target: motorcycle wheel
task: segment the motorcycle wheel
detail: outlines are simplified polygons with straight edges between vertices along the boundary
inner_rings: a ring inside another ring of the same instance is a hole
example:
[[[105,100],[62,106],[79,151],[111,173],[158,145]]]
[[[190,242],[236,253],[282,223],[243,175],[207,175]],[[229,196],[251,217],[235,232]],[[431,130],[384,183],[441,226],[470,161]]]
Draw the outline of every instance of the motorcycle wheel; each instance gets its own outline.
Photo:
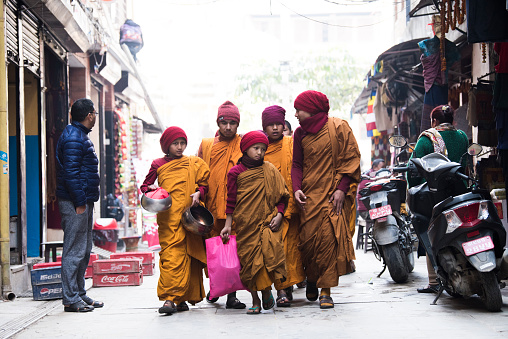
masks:
[[[480,297],[482,301],[486,307],[488,311],[495,312],[500,311],[503,305],[502,295],[497,280],[496,275],[492,272],[487,272],[485,273],[480,273],[481,285],[481,292]]]
[[[397,283],[403,283],[407,281],[408,277],[408,273],[401,251],[400,251],[398,243],[394,243],[390,244],[381,246],[384,258],[390,274],[393,280]]]

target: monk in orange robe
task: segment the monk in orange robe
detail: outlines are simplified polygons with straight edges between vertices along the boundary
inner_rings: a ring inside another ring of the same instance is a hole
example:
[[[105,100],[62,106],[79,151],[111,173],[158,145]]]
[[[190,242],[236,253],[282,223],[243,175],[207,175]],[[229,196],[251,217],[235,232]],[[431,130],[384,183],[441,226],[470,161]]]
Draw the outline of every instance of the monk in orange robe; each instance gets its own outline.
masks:
[[[212,237],[218,236],[225,224],[226,216],[227,182],[227,174],[242,155],[240,148],[241,137],[236,133],[240,122],[240,114],[238,108],[231,101],[225,101],[218,109],[218,113],[216,121],[219,128],[218,135],[214,138],[207,138],[203,139],[198,151],[198,156],[203,159],[210,169],[209,189],[209,193],[206,198],[206,206],[210,211],[214,217],[214,226],[209,236]],[[242,309],[247,306],[236,298],[236,292],[228,294],[226,308]],[[216,302],[218,298],[210,299],[208,293],[206,300],[209,302]]]
[[[298,248],[299,238],[299,229],[300,220],[298,208],[294,201],[292,189],[291,174],[293,144],[293,140],[291,136],[284,136],[285,114],[285,109],[279,106],[275,105],[265,108],[262,114],[262,124],[264,132],[268,135],[269,144],[264,159],[274,165],[282,175],[288,188],[290,195],[289,205],[285,213],[281,228],[286,260],[286,266],[287,276],[285,282],[276,282],[275,287],[277,290],[277,298],[276,302],[278,307],[289,307],[293,298],[293,285],[303,282],[305,277],[300,251]]]
[[[318,287],[321,288],[320,308],[333,308],[334,304],[330,294],[330,288],[338,285],[339,276],[352,272],[351,261],[355,259],[352,238],[354,227],[356,189],[360,179],[360,154],[356,140],[347,122],[341,119],[328,117],[329,105],[328,98],[322,93],[315,91],[305,91],[296,98],[294,105],[300,125],[295,131],[294,136],[292,175],[292,184],[296,202],[301,208],[300,246],[307,280],[306,298],[311,301],[318,300]]]
[[[283,246],[281,226],[285,209],[289,196],[284,180],[278,170],[271,164],[263,159],[268,143],[268,139],[265,134],[259,131],[248,132],[242,139],[241,148],[243,155],[237,164],[228,172],[227,220],[221,234],[223,241],[227,242],[231,233],[233,219],[236,224],[236,235],[237,245],[241,266],[240,277],[242,281],[251,291],[253,306],[248,310],[247,314],[259,314],[262,306],[266,310],[274,307],[275,301],[271,292],[271,284],[286,280],[285,259]],[[257,291],[262,291],[262,304]]]
[[[194,156],[183,156],[187,143],[187,137],[184,131],[178,127],[168,127],[160,138],[161,147],[166,156],[154,160],[141,188],[143,193],[156,188],[155,181],[170,194],[172,201],[171,209],[157,213],[157,222],[159,226],[160,258],[160,275],[157,290],[159,300],[164,301],[163,307],[159,308],[159,312],[168,314],[178,311],[185,311],[189,310],[186,300],[193,305],[201,301],[205,296],[203,284],[203,269],[206,265],[206,256],[203,238],[185,229],[181,222],[182,215],[187,207],[196,205],[205,198],[208,188],[209,169],[203,160]]]

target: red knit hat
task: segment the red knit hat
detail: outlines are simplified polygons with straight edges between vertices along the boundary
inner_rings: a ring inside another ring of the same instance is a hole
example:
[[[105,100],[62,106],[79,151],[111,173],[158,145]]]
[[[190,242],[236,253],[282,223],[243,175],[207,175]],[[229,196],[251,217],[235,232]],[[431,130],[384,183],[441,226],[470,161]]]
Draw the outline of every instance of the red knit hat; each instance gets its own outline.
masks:
[[[238,107],[231,102],[230,101],[226,101],[218,108],[217,123],[217,124],[222,120],[233,120],[237,122],[238,123],[240,123],[240,115]]]
[[[170,146],[176,139],[180,138],[184,138],[187,143],[187,136],[184,130],[179,127],[173,126],[171,126],[166,129],[163,133],[160,139],[160,142],[161,148],[164,153],[165,154],[169,154],[169,148]]]
[[[328,99],[326,95],[317,91],[309,90],[299,94],[295,100],[294,105],[295,109],[304,111],[314,115],[315,114],[323,112],[328,114],[330,108]]]
[[[267,126],[275,124],[279,124],[284,125],[285,123],[285,110],[283,107],[276,105],[266,107],[262,113],[262,125],[264,130]]]
[[[264,143],[267,147],[269,143],[268,137],[262,132],[260,131],[252,131],[247,133],[242,137],[240,144],[240,148],[242,153],[246,151],[247,151],[248,148],[257,143]]]

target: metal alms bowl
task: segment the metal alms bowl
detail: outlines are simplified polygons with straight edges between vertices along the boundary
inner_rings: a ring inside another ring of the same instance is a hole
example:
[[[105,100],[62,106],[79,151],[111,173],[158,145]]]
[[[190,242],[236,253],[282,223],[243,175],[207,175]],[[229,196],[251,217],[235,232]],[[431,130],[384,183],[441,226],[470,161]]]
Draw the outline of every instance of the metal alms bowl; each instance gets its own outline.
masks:
[[[204,206],[198,205],[199,206],[190,207],[186,209],[182,216],[181,220],[185,228],[189,231],[195,234],[203,236],[207,235],[211,230],[213,226],[214,222],[214,218],[210,211],[208,211]]]
[[[171,206],[172,204],[172,200],[171,196],[166,197],[168,198],[160,199],[154,199],[147,197],[144,193],[141,198],[141,206],[146,210],[150,212],[156,213],[161,212],[168,210]]]

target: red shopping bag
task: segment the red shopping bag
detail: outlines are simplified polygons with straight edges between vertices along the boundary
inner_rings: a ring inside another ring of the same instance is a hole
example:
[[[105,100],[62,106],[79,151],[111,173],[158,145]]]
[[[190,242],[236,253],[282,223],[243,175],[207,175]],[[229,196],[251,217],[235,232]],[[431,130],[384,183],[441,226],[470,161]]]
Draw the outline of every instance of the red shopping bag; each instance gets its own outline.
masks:
[[[237,252],[236,236],[229,236],[229,242],[224,245],[220,236],[213,237],[206,240],[206,249],[208,273],[210,285],[210,298],[216,298],[238,290],[247,290],[247,288],[242,282],[240,278],[240,271],[241,267]]]

